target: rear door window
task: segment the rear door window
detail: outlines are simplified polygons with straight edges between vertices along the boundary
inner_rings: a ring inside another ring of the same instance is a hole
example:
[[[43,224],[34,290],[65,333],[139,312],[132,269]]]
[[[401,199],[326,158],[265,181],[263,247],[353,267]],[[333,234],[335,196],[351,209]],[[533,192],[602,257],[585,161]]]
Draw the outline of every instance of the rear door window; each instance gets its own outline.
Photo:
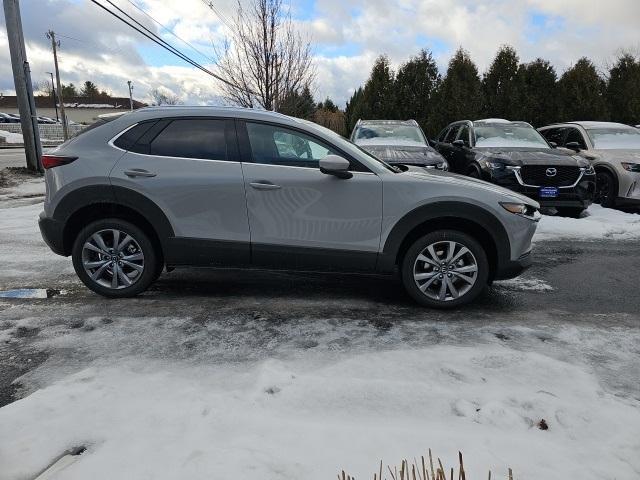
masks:
[[[177,119],[171,121],[149,144],[148,154],[159,156],[220,160],[227,160],[227,146],[225,138],[225,120],[219,119]]]
[[[460,128],[460,125],[454,125],[456,126],[452,126],[445,138],[444,143],[452,143],[455,139],[458,132]]]

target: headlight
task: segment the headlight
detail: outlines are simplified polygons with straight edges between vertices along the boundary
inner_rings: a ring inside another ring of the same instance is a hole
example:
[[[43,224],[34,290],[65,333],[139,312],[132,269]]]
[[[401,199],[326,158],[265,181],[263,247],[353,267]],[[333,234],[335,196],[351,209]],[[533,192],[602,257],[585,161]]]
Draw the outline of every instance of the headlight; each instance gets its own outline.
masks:
[[[632,172],[636,172],[636,173],[640,172],[640,164],[632,163],[621,162],[622,167],[626,170]]]
[[[534,207],[526,204],[505,202],[500,202],[500,205],[506,210],[510,212],[527,218],[531,220],[538,221],[540,217],[538,210]]]
[[[444,159],[442,163],[436,164],[436,168],[440,170],[447,171],[449,170],[449,165],[447,161],[445,160]]]
[[[581,171],[582,170],[584,175],[595,175],[595,168],[594,170],[593,166],[588,166],[586,167],[581,167]]]
[[[505,164],[500,162],[491,161],[487,161],[486,164],[486,166],[492,170],[502,170],[505,168]]]

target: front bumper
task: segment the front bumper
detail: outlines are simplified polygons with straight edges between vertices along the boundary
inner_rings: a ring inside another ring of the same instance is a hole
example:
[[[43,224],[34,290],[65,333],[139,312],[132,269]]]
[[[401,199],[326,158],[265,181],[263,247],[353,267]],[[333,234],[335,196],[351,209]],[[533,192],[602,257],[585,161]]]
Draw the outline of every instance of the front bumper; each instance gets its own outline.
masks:
[[[41,212],[39,216],[38,222],[41,234],[43,239],[53,252],[59,255],[68,256],[68,254],[64,248],[64,225],[60,222],[48,217],[46,217],[45,212]]]
[[[533,261],[531,251],[528,251],[517,259],[502,263],[498,267],[495,274],[494,280],[505,280],[515,278],[532,265]]]
[[[570,187],[558,187],[558,196],[553,198],[548,198],[540,197],[539,193],[541,186],[532,186],[523,184],[514,171],[508,170],[498,172],[486,172],[486,179],[496,184],[509,189],[533,199],[539,203],[542,207],[563,207],[586,208],[593,202],[596,184],[595,181],[595,175],[590,175],[582,174],[576,184]]]

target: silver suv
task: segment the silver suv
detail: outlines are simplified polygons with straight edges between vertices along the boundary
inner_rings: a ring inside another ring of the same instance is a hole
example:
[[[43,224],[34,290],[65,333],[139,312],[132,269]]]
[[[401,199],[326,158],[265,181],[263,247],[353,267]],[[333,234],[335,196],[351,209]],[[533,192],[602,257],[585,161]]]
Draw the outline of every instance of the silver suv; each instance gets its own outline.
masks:
[[[379,160],[333,132],[313,123],[270,112],[246,109],[202,107],[154,107],[107,118],[42,157],[47,187],[46,201],[39,222],[43,237],[54,253],[71,257],[77,274],[87,287],[106,297],[128,297],[144,291],[164,270],[179,266],[220,266],[391,274],[398,269],[408,293],[421,304],[434,307],[453,307],[473,300],[491,280],[516,277],[530,262],[531,241],[539,215],[536,201],[485,182],[438,171],[411,167],[403,172]]]

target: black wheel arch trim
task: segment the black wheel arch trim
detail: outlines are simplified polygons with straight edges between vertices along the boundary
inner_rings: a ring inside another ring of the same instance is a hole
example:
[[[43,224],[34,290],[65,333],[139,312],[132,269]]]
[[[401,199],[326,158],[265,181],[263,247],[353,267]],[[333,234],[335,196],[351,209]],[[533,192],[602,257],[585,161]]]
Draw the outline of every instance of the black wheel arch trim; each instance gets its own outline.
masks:
[[[116,207],[125,207],[141,215],[152,226],[163,249],[167,248],[168,240],[174,236],[174,230],[166,216],[154,202],[140,193],[126,187],[103,185],[92,185],[79,188],[70,192],[62,198],[56,207],[52,215],[52,220],[66,228],[71,217],[82,209],[95,205],[112,205]],[[57,249],[65,252],[69,250],[68,245],[62,245]]]
[[[417,207],[401,218],[393,227],[386,239],[378,260],[377,270],[381,272],[388,272],[393,270],[397,263],[397,258],[405,240],[416,228],[448,218],[458,218],[475,224],[487,232],[494,242],[497,255],[495,269],[497,275],[503,267],[510,263],[511,245],[506,229],[495,215],[484,208],[474,204],[460,201],[441,201]]]

